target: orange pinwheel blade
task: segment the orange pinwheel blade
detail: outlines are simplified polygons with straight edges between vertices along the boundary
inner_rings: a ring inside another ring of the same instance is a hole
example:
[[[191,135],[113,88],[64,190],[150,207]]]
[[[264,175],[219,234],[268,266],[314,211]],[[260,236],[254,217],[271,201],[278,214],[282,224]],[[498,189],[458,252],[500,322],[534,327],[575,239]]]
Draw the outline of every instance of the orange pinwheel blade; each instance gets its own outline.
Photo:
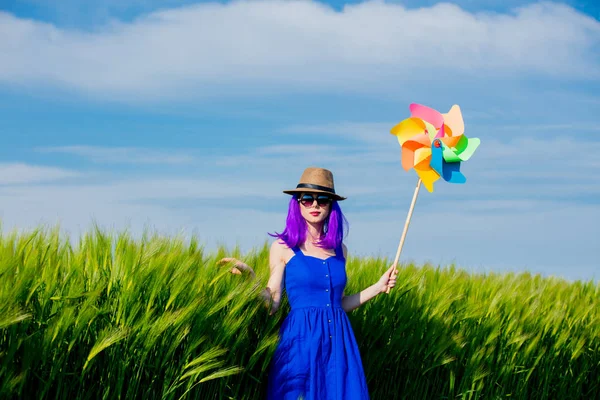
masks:
[[[415,136],[404,142],[402,146],[402,167],[407,171],[414,167],[416,163],[415,160],[415,154],[417,150],[423,148],[427,148],[430,150],[431,143],[427,134],[420,134]]]
[[[406,171],[407,171],[414,167],[414,153],[415,153],[414,149],[406,148],[408,147],[403,146],[401,149],[401,160],[402,168]]]
[[[459,142],[463,136],[464,135],[459,135],[461,136],[457,136],[445,137],[441,138],[441,141],[447,146],[451,148],[454,147],[456,147]]]

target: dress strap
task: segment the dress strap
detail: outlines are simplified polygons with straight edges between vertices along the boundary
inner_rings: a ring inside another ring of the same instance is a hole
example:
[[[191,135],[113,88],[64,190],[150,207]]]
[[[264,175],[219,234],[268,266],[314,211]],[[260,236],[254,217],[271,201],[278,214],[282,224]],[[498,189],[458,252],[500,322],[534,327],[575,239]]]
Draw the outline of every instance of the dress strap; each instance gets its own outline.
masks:
[[[337,258],[343,259],[344,258],[343,245],[344,244],[341,244],[335,248],[335,253]]]
[[[300,250],[299,246],[295,246],[293,247],[292,248],[292,249],[296,255],[301,254],[302,254],[301,250]]]

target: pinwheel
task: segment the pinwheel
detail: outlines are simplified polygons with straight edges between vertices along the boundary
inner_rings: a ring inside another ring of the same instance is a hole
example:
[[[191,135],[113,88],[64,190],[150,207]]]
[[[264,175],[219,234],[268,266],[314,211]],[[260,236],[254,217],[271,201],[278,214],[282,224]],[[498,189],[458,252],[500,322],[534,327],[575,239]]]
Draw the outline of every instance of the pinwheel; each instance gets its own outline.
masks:
[[[411,104],[409,108],[412,116],[402,121],[391,129],[390,133],[396,136],[401,147],[401,157],[402,167],[407,171],[413,168],[419,177],[393,266],[397,265],[408,228],[420,186],[422,181],[430,193],[434,191],[434,182],[441,178],[450,183],[466,183],[466,178],[460,171],[460,162],[469,160],[480,144],[480,140],[476,138],[467,138],[464,134],[464,123],[459,105],[452,106],[448,113],[442,114],[431,108],[418,104]]]
[[[460,171],[460,163],[469,159],[480,144],[480,140],[476,138],[467,138],[464,134],[464,124],[459,105],[454,105],[447,114],[442,114],[435,110],[419,104],[410,104],[411,117],[404,120],[391,129],[391,133],[397,137],[401,147],[401,158],[403,168],[407,171],[413,168],[429,192],[434,192],[433,183],[442,177],[446,181],[452,183],[466,183],[466,178]]]

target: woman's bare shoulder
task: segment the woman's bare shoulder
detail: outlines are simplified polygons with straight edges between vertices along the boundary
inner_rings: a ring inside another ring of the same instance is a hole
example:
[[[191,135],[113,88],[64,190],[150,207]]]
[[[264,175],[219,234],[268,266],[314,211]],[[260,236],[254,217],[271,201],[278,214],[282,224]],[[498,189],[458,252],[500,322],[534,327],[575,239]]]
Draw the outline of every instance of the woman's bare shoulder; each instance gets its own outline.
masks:
[[[289,249],[287,245],[282,241],[278,239],[277,239],[272,242],[270,249],[271,253],[280,254],[281,254],[287,249]]]
[[[288,264],[287,263],[294,253],[292,249],[288,247],[286,243],[278,239],[276,239],[271,245],[270,249],[271,253],[271,258],[277,260],[281,260],[284,264]]]

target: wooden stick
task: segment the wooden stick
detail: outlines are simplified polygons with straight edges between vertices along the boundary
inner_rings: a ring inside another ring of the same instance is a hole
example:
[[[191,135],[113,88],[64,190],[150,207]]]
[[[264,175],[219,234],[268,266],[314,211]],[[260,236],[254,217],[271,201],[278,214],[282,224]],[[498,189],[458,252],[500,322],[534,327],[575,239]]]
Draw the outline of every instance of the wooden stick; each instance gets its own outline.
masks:
[[[411,204],[405,224],[403,232],[401,238],[393,265],[395,267],[397,267],[401,252],[406,236],[412,215],[416,201],[422,181],[419,179],[416,186]],[[390,290],[389,287],[386,293],[389,293]]]

